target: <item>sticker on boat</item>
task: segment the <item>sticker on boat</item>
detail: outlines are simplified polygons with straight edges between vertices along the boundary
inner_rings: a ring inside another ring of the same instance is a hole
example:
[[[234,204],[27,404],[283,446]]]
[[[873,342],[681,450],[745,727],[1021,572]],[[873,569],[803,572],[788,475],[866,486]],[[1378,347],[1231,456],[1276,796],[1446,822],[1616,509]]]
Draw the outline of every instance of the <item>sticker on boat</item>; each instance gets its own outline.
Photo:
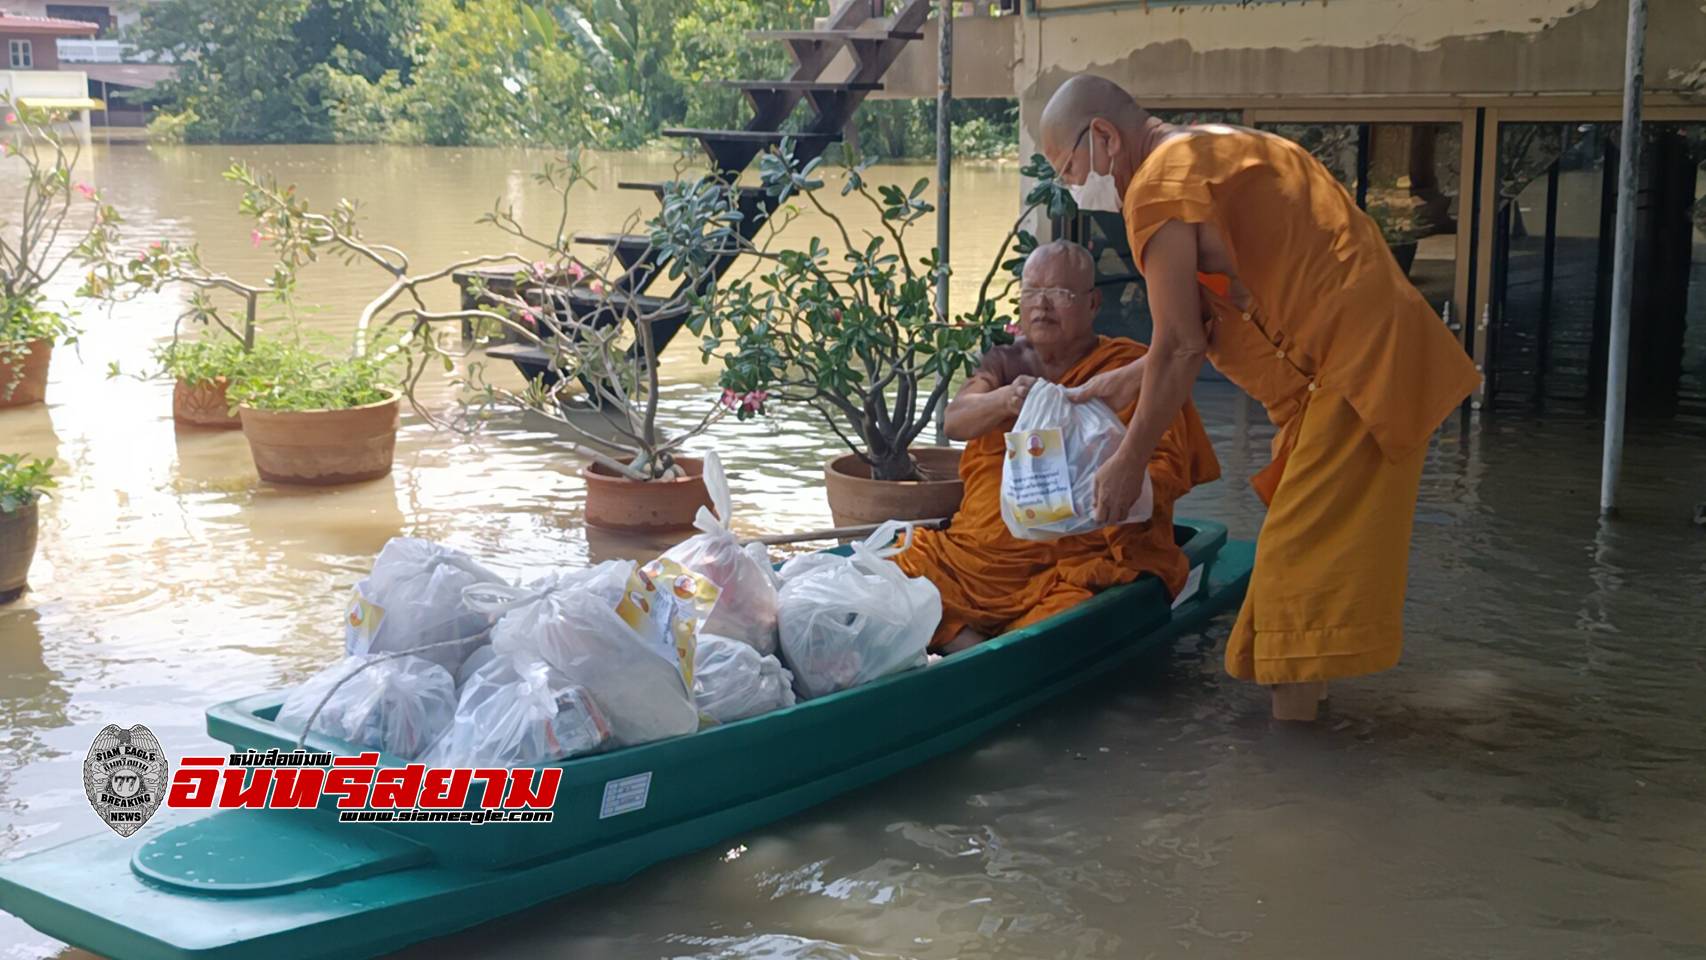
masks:
[[[1172,608],[1176,609],[1196,594],[1200,588],[1203,574],[1203,566],[1199,565],[1191,568],[1186,582],[1172,603]]]
[[[647,804],[652,773],[648,772],[610,781],[605,784],[600,816],[600,820],[643,809]]]

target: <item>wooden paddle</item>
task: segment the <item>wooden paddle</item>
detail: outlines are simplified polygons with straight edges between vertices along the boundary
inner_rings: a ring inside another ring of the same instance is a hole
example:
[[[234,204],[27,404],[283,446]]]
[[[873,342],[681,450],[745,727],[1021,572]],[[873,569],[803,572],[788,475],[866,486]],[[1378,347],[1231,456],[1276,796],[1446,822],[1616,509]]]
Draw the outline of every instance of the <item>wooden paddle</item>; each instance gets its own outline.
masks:
[[[883,524],[870,524],[860,526],[842,527],[805,531],[801,533],[772,535],[754,538],[743,542],[754,542],[770,546],[820,540],[845,540],[860,539],[870,536]],[[951,518],[912,521],[916,529],[940,530],[948,527]]]

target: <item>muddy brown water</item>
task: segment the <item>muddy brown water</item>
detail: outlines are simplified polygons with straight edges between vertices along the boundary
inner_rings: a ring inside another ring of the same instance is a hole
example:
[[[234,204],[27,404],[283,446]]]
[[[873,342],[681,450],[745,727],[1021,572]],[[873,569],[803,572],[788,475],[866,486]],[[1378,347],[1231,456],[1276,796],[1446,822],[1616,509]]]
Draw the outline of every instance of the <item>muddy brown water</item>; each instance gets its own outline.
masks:
[[[1581,418],[1480,417],[1449,422],[1430,456],[1417,513],[1404,664],[1388,674],[1336,685],[1323,723],[1297,730],[1267,721],[1260,691],[1225,678],[1218,665],[1226,622],[948,756],[785,821],[600,889],[403,952],[409,957],[811,958],[1495,958],[1706,958],[1706,531],[1690,525],[1692,504],[1706,499],[1706,427],[1694,420],[1639,426],[1630,434],[1623,519],[1597,518],[1598,424]],[[406,417],[391,478],[328,491],[259,483],[240,433],[174,431],[168,384],[105,378],[109,360],[137,369],[182,304],[173,294],[84,318],[85,342],[56,356],[47,405],[0,413],[0,449],[59,458],[60,491],[45,505],[34,592],[0,612],[0,856],[15,857],[103,829],[83,800],[78,765],[105,723],[148,723],[175,757],[217,748],[202,729],[208,703],[299,680],[340,653],[343,598],[387,537],[414,534],[468,549],[510,577],[655,549],[651,543],[588,533],[580,524],[580,460],[532,421],[503,422],[468,440]],[[217,265],[254,272],[263,262],[218,174],[234,156],[277,170],[322,203],[341,193],[366,199],[371,232],[435,263],[483,247],[471,222],[500,195],[539,216],[529,157],[505,151],[380,148],[165,148],[97,147],[88,174],[121,205],[137,238],[200,239]],[[789,411],[772,422],[720,425],[697,446],[721,450],[730,468],[741,529],[770,532],[828,525],[818,468],[837,447],[828,431]],[[1265,463],[1270,432],[1257,409],[1221,384],[1198,392],[1227,477],[1191,495],[1182,513],[1225,520],[1238,537],[1256,534],[1262,513],[1245,480]],[[1013,168],[968,166],[955,173],[956,247],[986,262],[1015,208]],[[600,157],[601,182],[570,226],[612,230],[646,198],[613,190],[615,179],[668,176],[667,155]],[[342,333],[376,278],[357,270],[317,266],[304,279],[308,325]],[[684,423],[706,400],[713,375],[687,347],[670,352],[667,419]],[[79,955],[0,913],[0,958]],[[929,171],[889,168],[901,184]]]

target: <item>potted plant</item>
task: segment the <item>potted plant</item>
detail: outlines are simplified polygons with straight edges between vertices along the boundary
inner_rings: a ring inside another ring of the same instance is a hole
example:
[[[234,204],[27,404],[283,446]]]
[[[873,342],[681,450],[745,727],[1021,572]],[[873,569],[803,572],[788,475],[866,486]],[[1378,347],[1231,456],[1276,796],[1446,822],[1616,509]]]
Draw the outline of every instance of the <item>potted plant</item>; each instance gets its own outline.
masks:
[[[270,482],[309,485],[332,485],[376,479],[391,473],[400,415],[397,365],[385,355],[337,355],[315,350],[296,340],[271,338],[256,345],[244,370],[228,387],[229,398],[234,402],[259,475]]]
[[[512,207],[497,206],[481,220],[516,243],[516,251],[475,256],[420,271],[398,247],[368,240],[361,231],[354,204],[342,200],[331,214],[313,213],[289,188],[239,165],[226,174],[246,187],[245,206],[278,247],[306,260],[328,254],[378,267],[390,281],[359,315],[349,372],[380,369],[383,360],[400,366],[401,393],[425,420],[458,429],[475,430],[498,409],[527,410],[557,423],[571,446],[588,456],[586,522],[616,529],[672,529],[689,527],[698,508],[711,504],[696,459],[683,454],[684,446],[726,412],[708,400],[703,414],[687,429],[666,437],[658,428],[659,383],[652,324],[687,307],[690,291],[704,289],[714,278],[715,249],[730,236],[732,200],[713,184],[678,182],[670,187],[661,212],[646,224],[657,243],[670,245],[672,274],[681,292],[657,302],[627,296],[608,274],[612,257],[591,265],[571,256],[563,226],[569,219],[572,191],[588,181],[576,155],[548,163],[535,179],[559,198],[551,235],[538,236],[519,220]],[[483,362],[439,332],[450,323],[536,349],[544,375],[517,389],[488,378]],[[460,394],[454,412],[446,417],[421,403],[417,389],[426,370],[442,364]],[[438,312],[427,307],[436,287],[459,275],[477,279],[461,309]],[[488,289],[477,277],[505,264],[513,271],[515,283]],[[247,387],[237,391],[247,404],[253,395]],[[251,416],[246,408],[243,423],[248,433]]]
[[[288,306],[302,254],[294,250],[283,251],[269,278],[262,284],[251,284],[206,267],[198,246],[157,242],[132,255],[120,253],[116,220],[94,232],[84,244],[83,259],[89,271],[78,294],[121,303],[175,284],[191,289],[189,306],[175,321],[171,340],[153,351],[159,373],[174,380],[173,415],[177,424],[239,430],[242,421],[228,395],[229,387],[260,359],[254,353],[262,298]],[[227,317],[219,298],[236,295],[242,307],[241,319]],[[186,321],[201,329],[195,339],[184,337]],[[256,246],[266,238],[257,230],[250,235]],[[116,363],[110,373],[119,373]]]
[[[53,346],[74,342],[74,331],[64,314],[49,307],[44,290],[69,260],[78,254],[88,238],[118,217],[90,186],[74,179],[80,148],[67,145],[59,126],[66,118],[65,113],[26,107],[0,96],[0,106],[13,137],[0,143],[0,154],[25,165],[23,197],[17,220],[0,220],[0,408],[43,402]],[[77,238],[85,202],[94,209],[83,237]]]
[[[742,420],[759,414],[772,402],[800,404],[819,414],[849,449],[824,465],[831,512],[839,525],[951,516],[963,495],[956,449],[917,444],[957,378],[974,370],[984,349],[1011,340],[1013,318],[1005,312],[1024,260],[1037,241],[1020,226],[1037,206],[1064,213],[1067,201],[1046,163],[1038,156],[1022,172],[1038,181],[983,279],[974,308],[950,319],[936,302],[937,281],[947,272],[934,251],[916,260],[907,246],[908,232],[934,208],[923,199],[928,183],[922,179],[908,190],[895,186],[870,187],[862,165],[847,169],[841,194],[859,195],[875,207],[883,232],[858,243],[843,218],[820,201],[825,182],[816,176],[817,160],[800,168],[784,150],[763,158],[760,171],[767,189],[795,192],[835,229],[839,256],[815,236],[805,249],[766,254],[753,274],[719,286],[705,299],[691,326],[703,339],[703,354],[723,362],[724,400]],[[1005,271],[1005,281],[992,293],[992,284]],[[1016,241],[1018,256],[1005,260]]]
[[[0,455],[0,604],[8,603],[23,593],[35,551],[39,525],[36,501],[56,484],[49,473],[54,461],[27,459],[21,454]]]

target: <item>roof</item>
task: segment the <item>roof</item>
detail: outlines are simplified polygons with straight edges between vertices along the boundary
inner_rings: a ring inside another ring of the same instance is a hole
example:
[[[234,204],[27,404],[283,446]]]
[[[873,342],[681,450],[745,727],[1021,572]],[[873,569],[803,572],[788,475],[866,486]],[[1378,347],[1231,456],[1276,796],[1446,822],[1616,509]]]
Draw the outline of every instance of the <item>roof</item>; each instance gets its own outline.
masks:
[[[85,21],[55,18],[26,16],[0,11],[0,32],[11,34],[32,34],[48,36],[93,36],[100,30],[99,25]]]
[[[101,82],[111,85],[144,89],[150,88],[164,80],[176,77],[177,66],[172,64],[132,63],[111,64],[77,63],[66,66],[84,72],[89,80]]]

